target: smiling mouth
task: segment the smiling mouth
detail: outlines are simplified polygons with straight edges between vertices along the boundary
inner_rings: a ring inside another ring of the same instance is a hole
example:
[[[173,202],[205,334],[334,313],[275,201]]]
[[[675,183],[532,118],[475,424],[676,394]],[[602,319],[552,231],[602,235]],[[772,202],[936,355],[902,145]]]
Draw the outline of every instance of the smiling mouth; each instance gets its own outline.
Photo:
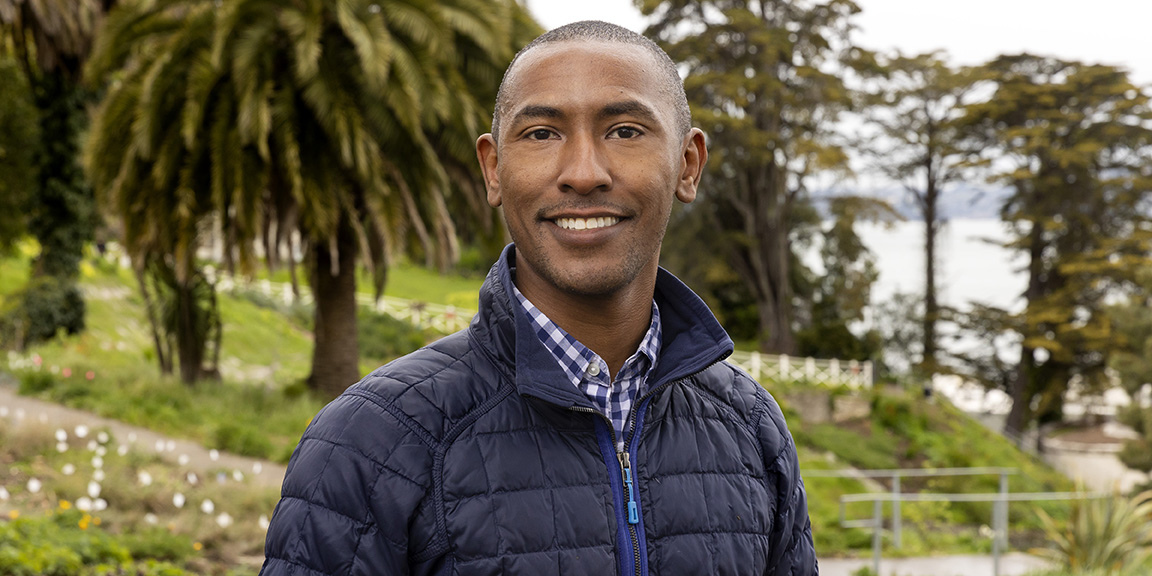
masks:
[[[621,219],[617,217],[594,217],[592,218],[559,218],[555,220],[556,225],[563,229],[570,230],[592,230],[612,226],[620,222]]]

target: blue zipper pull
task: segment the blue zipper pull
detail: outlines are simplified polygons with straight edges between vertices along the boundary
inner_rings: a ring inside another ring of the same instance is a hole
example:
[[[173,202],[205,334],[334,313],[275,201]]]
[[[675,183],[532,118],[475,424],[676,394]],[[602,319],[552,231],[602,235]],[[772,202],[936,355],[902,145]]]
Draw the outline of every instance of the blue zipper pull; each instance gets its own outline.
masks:
[[[634,525],[639,523],[638,507],[633,494],[633,482],[629,459],[629,454],[622,450],[618,455],[621,465],[623,475],[624,487],[627,494],[627,500],[628,522]]]

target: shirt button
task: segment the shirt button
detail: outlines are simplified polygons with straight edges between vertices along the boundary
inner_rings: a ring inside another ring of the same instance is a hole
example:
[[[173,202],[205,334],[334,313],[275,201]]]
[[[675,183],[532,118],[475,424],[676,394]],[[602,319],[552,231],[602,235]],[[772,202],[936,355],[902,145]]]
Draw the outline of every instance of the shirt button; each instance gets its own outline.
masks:
[[[600,371],[600,367],[599,367],[598,363],[594,362],[589,364],[585,371],[587,375],[591,377],[595,377],[599,375]]]

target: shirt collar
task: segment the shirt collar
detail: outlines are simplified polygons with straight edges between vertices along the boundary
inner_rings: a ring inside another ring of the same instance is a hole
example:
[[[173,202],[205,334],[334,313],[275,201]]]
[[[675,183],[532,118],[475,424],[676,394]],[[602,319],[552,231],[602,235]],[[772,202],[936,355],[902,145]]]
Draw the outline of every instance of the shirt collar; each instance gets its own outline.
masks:
[[[523,295],[513,283],[512,287],[516,299],[528,317],[541,343],[546,347],[575,386],[579,386],[589,372],[589,367],[595,363],[597,370],[604,368],[604,362],[600,357],[552,321]],[[657,363],[660,352],[662,331],[659,308],[653,299],[650,325],[635,353],[624,362],[619,374],[612,374],[613,381],[641,376],[640,381],[644,382]]]

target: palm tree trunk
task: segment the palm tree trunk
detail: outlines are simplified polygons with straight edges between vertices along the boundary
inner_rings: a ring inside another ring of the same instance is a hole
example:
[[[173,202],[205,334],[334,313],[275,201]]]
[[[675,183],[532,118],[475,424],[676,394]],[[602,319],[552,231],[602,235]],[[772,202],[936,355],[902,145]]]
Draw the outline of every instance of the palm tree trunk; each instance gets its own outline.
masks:
[[[308,379],[309,387],[326,397],[335,397],[359,379],[355,266],[358,244],[351,226],[343,216],[336,235],[335,255],[330,249],[331,243],[312,242],[314,252],[313,289],[315,304],[312,373]]]
[[[186,283],[176,285],[175,300],[178,314],[176,336],[181,380],[186,384],[193,384],[200,379],[203,366],[203,357],[205,349],[205,342],[200,333],[196,298],[192,286]]]

